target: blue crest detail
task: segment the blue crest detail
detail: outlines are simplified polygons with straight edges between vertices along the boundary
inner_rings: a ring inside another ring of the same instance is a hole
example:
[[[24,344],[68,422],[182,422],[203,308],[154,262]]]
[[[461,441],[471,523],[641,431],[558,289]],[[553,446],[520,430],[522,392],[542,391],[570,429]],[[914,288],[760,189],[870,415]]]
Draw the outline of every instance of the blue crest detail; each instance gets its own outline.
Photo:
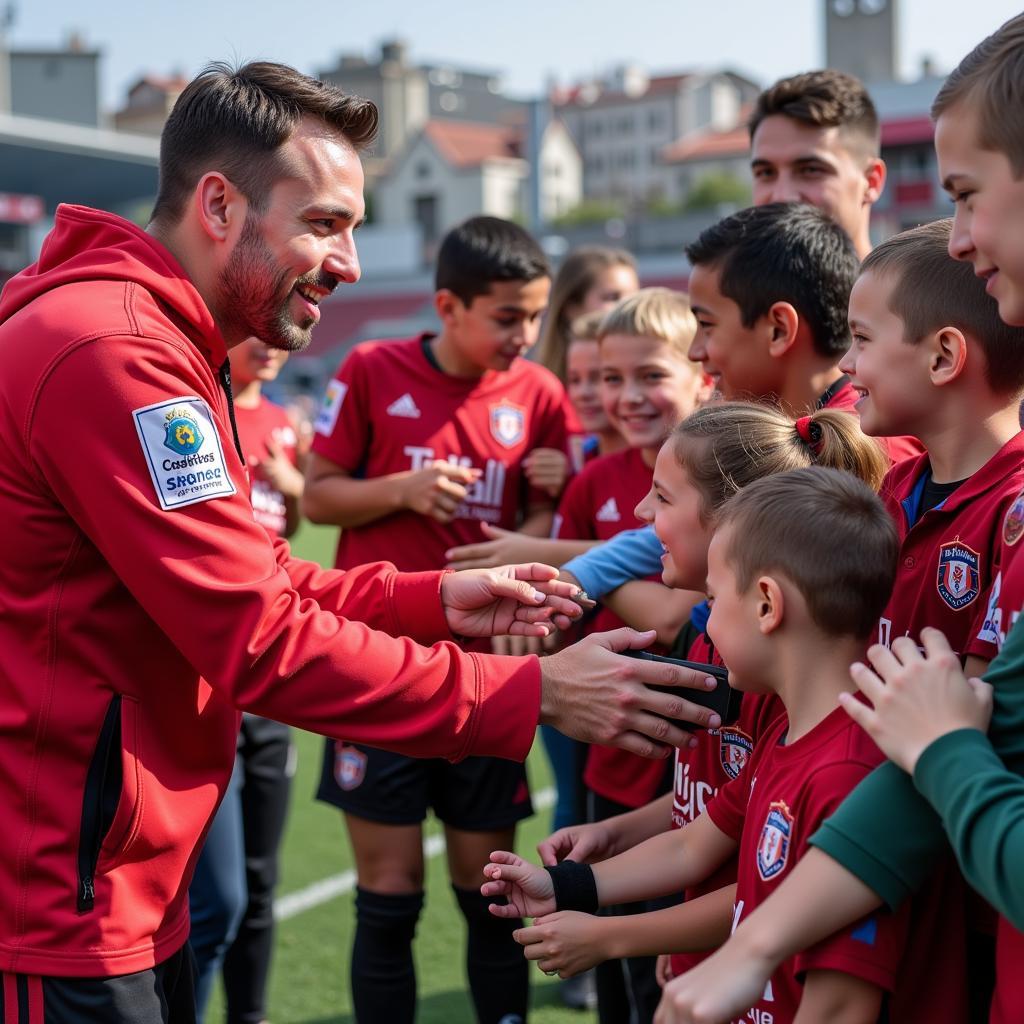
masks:
[[[186,411],[181,409],[172,409],[167,416],[164,441],[165,446],[178,455],[185,456],[195,453],[202,447],[204,437],[195,418]]]
[[[768,812],[757,847],[756,856],[758,871],[763,880],[770,880],[782,872],[785,868],[792,837],[793,818],[787,805],[780,800],[770,804]]]
[[[978,553],[961,542],[958,536],[953,542],[944,544],[940,547],[937,574],[937,590],[943,601],[953,610],[960,610],[973,602],[979,595],[981,590],[980,571],[980,557]]]

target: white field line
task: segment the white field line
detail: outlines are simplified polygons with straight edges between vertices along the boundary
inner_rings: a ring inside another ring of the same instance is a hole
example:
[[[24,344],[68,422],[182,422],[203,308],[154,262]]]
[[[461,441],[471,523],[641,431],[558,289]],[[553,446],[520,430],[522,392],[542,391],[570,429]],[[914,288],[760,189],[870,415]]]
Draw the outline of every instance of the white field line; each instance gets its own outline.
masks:
[[[304,888],[276,899],[274,907],[274,916],[277,921],[287,920],[350,892],[356,887],[356,875],[354,870],[348,870],[312,883]],[[441,854],[445,848],[444,835],[433,835],[426,838],[423,844],[424,858],[431,859]],[[539,811],[551,807],[555,801],[555,789],[548,787],[532,795],[533,807]]]

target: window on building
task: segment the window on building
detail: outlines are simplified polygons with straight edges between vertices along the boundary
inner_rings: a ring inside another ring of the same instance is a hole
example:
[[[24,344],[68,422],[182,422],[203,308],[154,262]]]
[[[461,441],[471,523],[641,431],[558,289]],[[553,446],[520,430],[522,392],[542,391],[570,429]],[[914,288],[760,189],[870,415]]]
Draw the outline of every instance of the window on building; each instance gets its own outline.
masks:
[[[665,122],[664,111],[660,109],[654,109],[648,112],[648,130],[653,133],[663,131]]]
[[[414,208],[413,213],[414,221],[422,228],[424,242],[430,243],[436,240],[438,236],[438,200],[436,195],[421,195],[415,197],[413,201]]]

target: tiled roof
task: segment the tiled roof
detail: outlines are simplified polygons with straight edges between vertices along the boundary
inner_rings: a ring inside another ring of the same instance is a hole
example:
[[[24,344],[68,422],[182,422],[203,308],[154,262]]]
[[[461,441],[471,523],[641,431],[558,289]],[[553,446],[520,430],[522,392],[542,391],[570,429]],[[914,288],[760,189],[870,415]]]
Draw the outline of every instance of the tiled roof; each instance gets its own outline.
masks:
[[[478,166],[486,160],[496,158],[512,158],[521,156],[521,133],[506,126],[447,120],[431,120],[425,126],[423,131],[447,162],[456,167],[469,167]]]

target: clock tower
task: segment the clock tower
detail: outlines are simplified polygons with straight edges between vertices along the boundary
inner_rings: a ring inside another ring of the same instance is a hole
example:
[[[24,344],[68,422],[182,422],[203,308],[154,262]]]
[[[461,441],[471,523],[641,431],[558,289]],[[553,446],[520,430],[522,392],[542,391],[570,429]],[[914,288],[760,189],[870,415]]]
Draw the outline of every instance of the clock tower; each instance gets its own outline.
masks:
[[[826,66],[855,75],[865,82],[894,81],[898,75],[897,17],[898,0],[824,0],[825,14]]]

